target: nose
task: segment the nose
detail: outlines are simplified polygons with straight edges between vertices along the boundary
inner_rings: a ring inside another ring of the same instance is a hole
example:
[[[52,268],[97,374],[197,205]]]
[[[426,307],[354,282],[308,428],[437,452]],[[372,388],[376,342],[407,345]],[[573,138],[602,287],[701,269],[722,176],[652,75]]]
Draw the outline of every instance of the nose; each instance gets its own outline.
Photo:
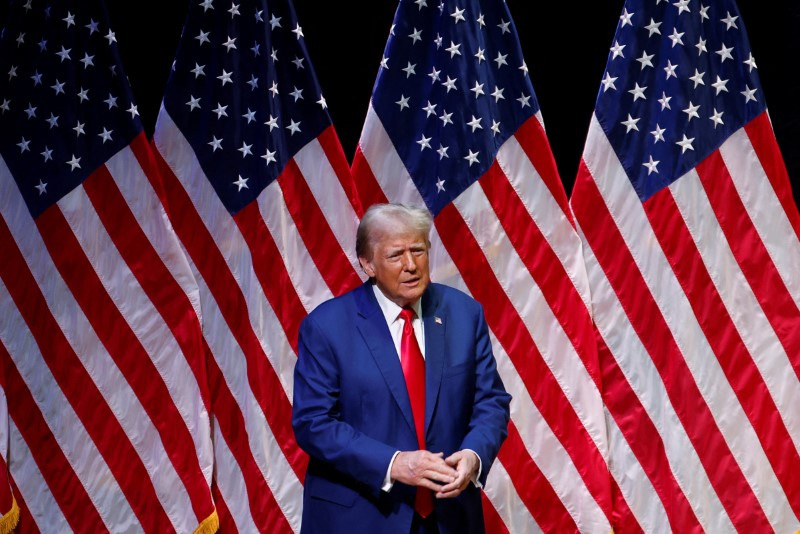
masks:
[[[411,251],[406,251],[402,257],[402,261],[403,269],[410,272],[414,272],[417,268],[415,259]]]

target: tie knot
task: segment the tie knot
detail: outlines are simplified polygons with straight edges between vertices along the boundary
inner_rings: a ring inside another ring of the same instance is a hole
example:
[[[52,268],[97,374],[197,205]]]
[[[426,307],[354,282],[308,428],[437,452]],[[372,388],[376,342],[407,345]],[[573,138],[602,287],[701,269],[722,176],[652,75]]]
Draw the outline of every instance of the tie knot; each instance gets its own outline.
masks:
[[[403,308],[398,316],[406,322],[406,323],[411,324],[412,321],[415,316],[416,318],[416,314],[413,309],[407,308]]]

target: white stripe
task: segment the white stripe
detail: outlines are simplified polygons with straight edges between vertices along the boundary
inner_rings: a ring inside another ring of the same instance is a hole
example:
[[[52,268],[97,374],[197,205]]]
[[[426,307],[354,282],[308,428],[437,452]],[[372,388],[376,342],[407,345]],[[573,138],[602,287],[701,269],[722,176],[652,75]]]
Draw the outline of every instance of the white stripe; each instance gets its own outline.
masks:
[[[544,532],[536,523],[530,512],[520,499],[511,482],[507,470],[500,461],[496,460],[488,473],[485,493],[505,525],[509,533],[513,534],[517,533],[534,534]]]
[[[299,151],[294,158],[305,180],[339,244],[356,272],[361,272],[355,253],[355,238],[359,219],[352,206],[330,162],[318,140],[314,139]]]
[[[215,473],[215,480],[221,495],[236,526],[238,532],[252,533],[259,532],[252,518],[247,490],[242,473],[226,442],[220,432],[219,425],[215,420],[214,429]]]
[[[257,200],[261,215],[280,253],[288,274],[297,293],[306,310],[310,311],[320,303],[327,300],[333,296],[310,255],[287,208],[282,190],[277,181],[273,181],[258,197]],[[287,344],[281,350],[293,351]]]
[[[670,401],[659,373],[641,342],[583,233],[579,225],[578,232],[584,243],[583,251],[593,300],[595,323],[606,344],[631,388],[654,424],[662,440],[670,469],[705,531],[712,532],[732,532],[734,528],[710,482],[697,454]],[[623,459],[618,456],[619,451],[612,449],[610,467],[623,495],[643,527],[649,521],[658,526],[658,518],[662,505],[655,502],[651,483],[632,454]],[[664,515],[661,522],[667,523]]]
[[[154,140],[159,151],[168,163],[188,194],[242,291],[251,325],[262,347],[275,371],[288,398],[292,399],[293,383],[293,369],[296,357],[293,351],[286,351],[284,347],[290,347],[287,337],[270,304],[252,267],[252,256],[244,238],[203,172],[190,145],[166,112],[162,110]],[[229,331],[223,320],[213,331],[217,334]],[[204,328],[213,322],[204,319]],[[209,221],[215,222],[212,226],[208,226]]]
[[[796,306],[800,306],[800,245],[793,228],[775,192],[750,143],[743,127],[730,136],[719,149],[726,166],[730,173],[734,185],[771,259],[785,284]]]
[[[786,517],[791,517],[793,513],[758,440],[756,434],[730,386],[694,315],[692,308],[660,247],[640,201],[594,115],[587,139],[587,151],[584,158],[618,228],[684,357],[701,393],[744,475],[762,505],[770,523],[779,531]]]
[[[536,464],[582,532],[609,532],[611,527],[605,515],[586,486],[577,468],[569,455],[545,420],[529,394],[528,389],[516,371],[513,364],[493,334],[491,339],[499,373],[507,390],[514,397],[511,406],[511,417],[531,458]]]
[[[39,469],[27,444],[22,437],[12,419],[9,423],[9,452],[8,465],[10,473],[38,529],[42,532],[53,532],[66,533],[72,531],[65,517],[52,494]],[[21,524],[17,527],[20,531],[27,526]]]
[[[800,404],[800,383],[782,346],[739,266],[720,226],[696,171],[691,171],[670,186],[676,204],[698,249],[704,264],[733,322],[779,410],[796,449],[800,443],[800,412],[797,408]]]
[[[114,476],[52,374],[23,318],[12,300],[4,282],[0,279],[0,304],[6,329],[0,331],[0,340],[7,349],[25,384],[60,448],[94,504],[105,525],[111,529],[119,525],[131,525],[135,521],[137,530],[141,529],[135,515]],[[15,451],[11,450],[12,462],[15,457]],[[59,473],[50,473],[57,477]],[[67,338],[71,337],[68,331]]]
[[[581,242],[570,221],[540,175],[515,137],[510,137],[500,148],[497,154],[497,162],[505,175],[525,206],[528,213],[561,263],[587,308],[591,308],[585,269],[581,255]]]

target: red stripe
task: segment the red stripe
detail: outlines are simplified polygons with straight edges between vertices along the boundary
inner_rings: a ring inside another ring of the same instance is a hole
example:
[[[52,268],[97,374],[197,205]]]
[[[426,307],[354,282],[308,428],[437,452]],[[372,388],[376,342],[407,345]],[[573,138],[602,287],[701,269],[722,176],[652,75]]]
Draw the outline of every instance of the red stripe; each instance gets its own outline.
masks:
[[[482,188],[505,232],[519,256],[540,289],[545,299],[582,361],[585,367],[598,389],[602,392],[595,342],[590,314],[586,306],[558,257],[530,216],[524,204],[496,161],[478,181]],[[581,249],[575,248],[574,253],[579,254]]]
[[[13,498],[10,483],[10,473],[4,457],[0,453],[0,518],[12,509]],[[0,372],[0,388],[2,388],[4,393],[5,389],[2,383],[2,372]],[[7,437],[8,428],[6,427],[0,435]]]
[[[212,396],[214,419],[241,472],[247,493],[250,512],[254,522],[261,532],[276,532],[290,530],[289,524],[277,504],[272,493],[257,464],[250,447],[249,438],[245,419],[225,380],[222,372],[214,358],[208,357],[208,373]],[[218,500],[217,504],[221,528],[224,524],[224,515]],[[210,356],[211,352],[206,344],[206,351]],[[226,521],[231,522],[232,518],[228,517]],[[225,512],[230,515],[226,507]]]
[[[681,286],[689,301],[700,326],[737,398],[753,427],[767,457],[796,513],[800,514],[800,482],[796,475],[800,470],[800,458],[776,405],[761,375],[718,293],[670,191],[667,187],[644,202],[645,212]],[[714,180],[716,190],[725,188],[719,186],[726,169],[717,167]],[[711,157],[710,165],[722,164],[717,151]],[[711,175],[711,168],[704,165],[704,174]],[[722,215],[732,219],[732,213]],[[745,212],[735,212],[743,216]]]
[[[697,171],[712,208],[734,256],[774,331],[788,355],[798,377],[800,379],[800,311],[792,298],[748,214],[719,151],[713,153],[697,166]]]
[[[334,295],[339,295],[361,284],[361,280],[345,254],[306,181],[295,161],[291,159],[278,179],[287,208],[307,249],[319,272]]]
[[[58,506],[72,529],[99,532],[106,531],[105,526],[96,508],[53,435],[38,406],[13,361],[4,344],[0,342],[0,365],[5,378],[4,390],[9,400],[8,407],[9,415],[16,425]],[[30,276],[26,269],[18,272],[17,288],[9,291],[27,300],[23,303],[15,299],[16,304],[25,308],[23,315],[29,315],[33,312],[42,312],[36,318],[40,325],[48,327],[51,338],[39,344],[61,349],[67,354],[71,349],[55,321],[48,311],[41,295],[37,293],[35,283],[31,286]],[[12,259],[9,263],[16,264],[22,259],[17,248],[8,246],[5,222],[0,217],[0,240],[7,255],[11,252]],[[8,288],[6,267],[0,266],[4,281]],[[34,326],[29,322],[29,328]]]
[[[604,200],[583,161],[581,161],[572,197],[574,211],[590,245],[620,301],[628,318],[659,372],[672,404],[706,471],[711,483],[735,526],[741,531],[765,531],[771,529],[766,516],[738,466],[697,386],[669,329],[615,223],[607,209]]]
[[[637,460],[649,479],[663,505],[672,530],[678,532],[702,532],[703,530],[690,504],[673,475],[661,436],[640,400],[634,392],[600,334],[596,331],[599,360],[604,388],[603,401],[626,440]],[[616,505],[623,496],[619,495],[615,500],[614,519],[612,525],[615,531],[626,532],[631,528],[632,522],[638,524],[632,515],[627,517],[621,513],[627,506],[621,508]],[[619,466],[624,470],[626,466]]]
[[[487,322],[508,354],[535,404],[576,465],[585,466],[580,472],[587,489],[610,520],[610,474],[603,458],[536,347],[527,328],[514,308],[494,274],[471,232],[453,204],[449,204],[435,217],[435,223],[444,244],[473,296],[484,306]]]
[[[388,200],[370,167],[361,150],[360,146],[357,146],[351,169],[361,203],[362,208],[365,210],[370,206],[374,204],[387,203]]]
[[[299,480],[303,480],[308,460],[306,454],[297,446],[291,425],[291,407],[280,382],[252,327],[243,293],[189,196],[157,149],[154,155],[166,189],[173,216],[172,222],[178,235],[215,300],[231,334],[242,349],[246,360],[249,385],[263,412],[277,442]]]
[[[578,532],[578,526],[551,485],[537,465],[531,458],[523,443],[520,435],[514,423],[510,421],[508,427],[508,436],[498,454],[498,458],[503,464],[518,495],[536,522],[544,532]]]
[[[20,510],[19,523],[14,531],[18,534],[39,534],[40,531],[34,519],[12,476],[10,482],[13,494]]]
[[[230,533],[238,533],[238,529],[223,498],[215,481],[213,481],[211,489],[213,498],[215,503],[219,521],[219,532]]]
[[[575,222],[558,171],[547,136],[537,117],[532,116],[521,125],[514,135],[553,197],[574,228]]]
[[[496,510],[484,492],[481,492],[481,499],[482,507],[484,518],[484,522],[485,532],[488,534],[509,534],[509,531]]]
[[[335,130],[331,125],[320,134],[317,139],[326,155],[328,161],[332,167],[339,180],[340,184],[346,195],[357,217],[361,217],[364,212],[361,205],[353,178],[345,155]]]
[[[208,395],[199,321],[186,295],[163,263],[141,228],[107,169],[103,165],[84,181],[84,188],[105,228],[123,259],[173,334],[199,385],[203,402],[208,411]],[[109,331],[121,343],[115,346],[131,351],[138,350],[140,354],[125,358],[112,355],[159,432],[163,446],[188,494],[198,523],[210,515],[214,508],[208,484],[204,477],[192,437],[159,372],[132,332],[115,328]],[[105,345],[112,346],[112,335],[98,333]],[[189,377],[171,376],[167,377],[179,383]]]
[[[765,111],[745,126],[745,130],[762,167],[774,190],[795,232],[796,239],[800,240],[800,214],[792,194],[792,189],[786,168],[766,111]]]

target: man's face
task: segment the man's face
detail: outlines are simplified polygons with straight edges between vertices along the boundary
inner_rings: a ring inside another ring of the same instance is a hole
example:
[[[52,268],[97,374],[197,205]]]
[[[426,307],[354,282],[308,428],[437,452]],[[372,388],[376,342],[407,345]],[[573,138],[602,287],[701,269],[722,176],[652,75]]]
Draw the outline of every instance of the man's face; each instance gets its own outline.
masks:
[[[401,307],[414,303],[420,298],[430,282],[428,252],[429,244],[425,236],[413,230],[402,230],[398,231],[376,231],[370,252],[371,258],[358,258],[368,276],[375,278],[377,285],[386,297]]]

